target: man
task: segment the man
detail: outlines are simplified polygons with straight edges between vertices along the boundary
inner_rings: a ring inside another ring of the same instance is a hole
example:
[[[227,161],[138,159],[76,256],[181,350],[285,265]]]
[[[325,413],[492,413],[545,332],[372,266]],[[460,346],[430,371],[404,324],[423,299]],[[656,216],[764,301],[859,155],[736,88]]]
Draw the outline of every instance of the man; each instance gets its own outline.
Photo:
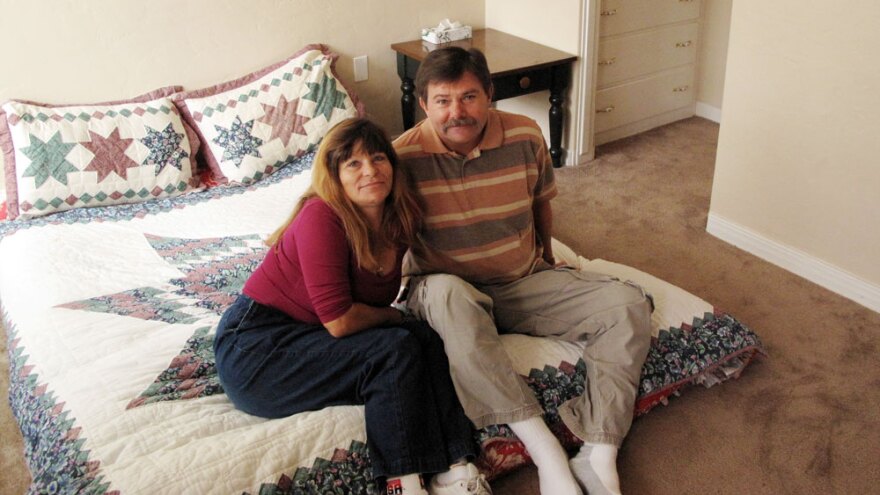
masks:
[[[426,202],[427,212],[420,243],[412,248],[408,268],[412,275],[407,305],[415,315],[428,321],[444,340],[457,393],[469,418],[479,427],[506,422],[526,446],[538,469],[542,495],[579,493],[578,483],[591,495],[620,493],[616,464],[617,449],[631,426],[638,379],[649,346],[651,301],[639,287],[598,274],[584,273],[556,264],[551,247],[552,215],[550,200],[557,194],[550,157],[540,129],[532,119],[491,109],[492,83],[485,58],[481,52],[454,47],[435,50],[422,62],[416,77],[416,91],[427,118],[393,142],[403,166],[408,168]],[[541,408],[530,389],[515,371],[498,337],[499,330],[586,343],[583,357],[587,366],[586,392],[558,409],[567,427],[586,443],[570,464],[564,450],[543,421]]]

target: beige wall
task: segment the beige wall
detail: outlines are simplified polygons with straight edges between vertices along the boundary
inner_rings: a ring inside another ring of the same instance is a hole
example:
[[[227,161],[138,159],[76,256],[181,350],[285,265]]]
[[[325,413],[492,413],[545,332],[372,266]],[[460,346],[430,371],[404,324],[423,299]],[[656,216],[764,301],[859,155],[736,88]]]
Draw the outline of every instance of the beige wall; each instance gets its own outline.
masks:
[[[563,51],[576,55],[580,54],[582,11],[584,0],[556,0],[552,4],[536,2],[532,0],[485,0],[486,27],[500,30]],[[549,90],[497,102],[496,107],[505,111],[524,114],[536,120],[546,138],[549,142]],[[579,65],[575,64],[572,71],[573,75],[572,81],[566,94],[563,142],[562,146],[566,151],[566,164],[571,165],[576,164],[579,158],[572,153],[572,148],[579,130],[574,109],[581,102],[575,80]]]
[[[880,51],[880,4],[872,0],[848,1],[845,7],[833,2],[804,2],[797,0],[777,0],[773,2],[735,2],[732,11],[729,49],[723,100],[724,114],[721,125],[709,223],[715,218],[754,237],[757,245],[763,244],[780,252],[791,248],[792,257],[837,273],[843,279],[852,274],[849,284],[861,285],[871,299],[880,296],[880,116]]]
[[[580,13],[584,0],[555,0],[551,2],[536,2],[532,0],[485,0],[486,23],[487,27],[498,29],[564,51],[577,54],[579,49],[579,41]]]
[[[720,110],[722,106],[722,100],[724,88],[725,69],[727,56],[731,9],[733,0],[703,0],[702,25],[699,47],[697,82],[698,93],[697,98],[698,103]]]
[[[401,132],[399,79],[390,43],[418,38],[422,27],[434,26],[445,17],[458,19],[477,28],[484,26],[485,10],[483,1],[459,0],[385,0],[381,1],[311,0],[39,0],[0,0],[0,30],[7,41],[0,70],[0,102],[14,97],[49,102],[85,102],[124,98],[174,83],[193,89],[232,79],[282,59],[308,43],[322,42],[341,55],[336,68],[344,80],[353,82],[351,57],[369,55],[369,80],[349,85],[362,98],[369,114],[394,134]]]

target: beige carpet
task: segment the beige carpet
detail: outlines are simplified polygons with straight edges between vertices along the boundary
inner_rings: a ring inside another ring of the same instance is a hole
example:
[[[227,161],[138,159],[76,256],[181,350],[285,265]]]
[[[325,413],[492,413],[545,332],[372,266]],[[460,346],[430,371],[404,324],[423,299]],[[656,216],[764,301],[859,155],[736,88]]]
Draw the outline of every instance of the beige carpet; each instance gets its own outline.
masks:
[[[762,337],[770,356],[751,365],[740,379],[710,389],[694,388],[636,420],[620,454],[619,465],[624,493],[629,495],[736,494],[878,494],[880,477],[880,315],[716,239],[705,232],[719,126],[704,119],[693,118],[598,148],[596,161],[584,166],[561,169],[557,172],[560,194],[554,201],[556,236],[587,258],[602,258],[634,266],[686,289],[739,318]],[[19,432],[5,401],[0,409],[0,493],[24,494],[28,481]],[[496,495],[538,494],[534,469],[525,469],[493,482]],[[0,373],[0,393],[6,394],[7,378]],[[0,365],[8,369],[4,351]]]

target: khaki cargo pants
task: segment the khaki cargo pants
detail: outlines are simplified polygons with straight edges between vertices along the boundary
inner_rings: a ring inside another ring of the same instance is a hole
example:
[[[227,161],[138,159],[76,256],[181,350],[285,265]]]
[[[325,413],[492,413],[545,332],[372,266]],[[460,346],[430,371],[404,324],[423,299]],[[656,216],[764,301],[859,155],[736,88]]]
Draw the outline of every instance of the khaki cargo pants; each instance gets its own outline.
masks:
[[[631,426],[639,376],[650,345],[650,315],[652,310],[650,298],[638,285],[622,282],[605,275],[577,271],[570,268],[555,268],[537,272],[511,283],[492,285],[473,285],[454,275],[438,274],[412,277],[407,305],[414,314],[428,322],[443,338],[454,385],[465,412],[478,429],[493,424],[517,422],[543,413],[532,391],[516,372],[499,338],[499,333],[516,333],[585,343],[583,358],[586,364],[585,394],[563,404],[559,409],[560,416],[572,433],[587,442],[620,445]]]

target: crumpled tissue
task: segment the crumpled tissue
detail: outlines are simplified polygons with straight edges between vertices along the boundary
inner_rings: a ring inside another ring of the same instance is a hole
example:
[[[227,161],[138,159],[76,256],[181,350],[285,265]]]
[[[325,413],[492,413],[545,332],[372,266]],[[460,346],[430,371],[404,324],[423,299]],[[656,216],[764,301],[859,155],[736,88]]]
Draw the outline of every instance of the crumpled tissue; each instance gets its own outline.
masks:
[[[472,36],[472,30],[471,26],[464,26],[459,22],[448,19],[441,20],[437,27],[427,28],[423,28],[421,32],[421,38],[426,41],[436,44],[471,38]]]

